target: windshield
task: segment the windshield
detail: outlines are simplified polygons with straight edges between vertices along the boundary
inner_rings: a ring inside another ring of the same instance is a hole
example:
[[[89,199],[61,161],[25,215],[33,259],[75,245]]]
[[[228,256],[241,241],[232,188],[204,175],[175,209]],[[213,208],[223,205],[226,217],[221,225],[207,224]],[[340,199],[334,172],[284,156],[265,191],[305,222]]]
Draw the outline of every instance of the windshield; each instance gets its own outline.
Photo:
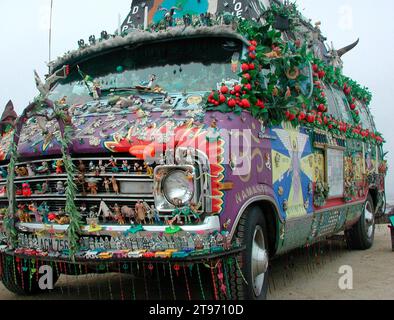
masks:
[[[203,38],[201,39],[190,39],[147,44],[124,48],[96,57],[72,67],[68,78],[59,82],[57,86],[52,89],[50,99],[57,101],[65,97],[68,104],[84,103],[92,99],[90,92],[94,86],[98,86],[104,93],[106,89],[121,88],[147,88],[153,92],[186,93],[201,91],[209,91],[216,88],[221,83],[227,81],[238,81],[239,63],[242,45],[239,41],[219,38]]]

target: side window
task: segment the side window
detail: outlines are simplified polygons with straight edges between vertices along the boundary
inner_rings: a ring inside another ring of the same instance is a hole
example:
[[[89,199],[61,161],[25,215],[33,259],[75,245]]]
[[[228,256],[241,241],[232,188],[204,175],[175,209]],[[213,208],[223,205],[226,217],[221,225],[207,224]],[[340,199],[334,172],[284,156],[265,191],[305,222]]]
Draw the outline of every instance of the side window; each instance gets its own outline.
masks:
[[[338,109],[335,97],[331,87],[329,85],[325,85],[324,91],[326,96],[327,101],[328,109],[327,113],[333,117],[337,119],[339,119],[341,118],[340,113]]]
[[[361,121],[363,128],[368,129],[371,131],[375,131],[375,126],[373,118],[366,105],[358,101],[356,101],[356,105],[358,110],[360,111],[360,115]]]
[[[335,88],[333,88],[334,96],[339,111],[342,119],[343,120],[348,123],[353,123],[353,121],[348,104],[345,94],[339,89]]]

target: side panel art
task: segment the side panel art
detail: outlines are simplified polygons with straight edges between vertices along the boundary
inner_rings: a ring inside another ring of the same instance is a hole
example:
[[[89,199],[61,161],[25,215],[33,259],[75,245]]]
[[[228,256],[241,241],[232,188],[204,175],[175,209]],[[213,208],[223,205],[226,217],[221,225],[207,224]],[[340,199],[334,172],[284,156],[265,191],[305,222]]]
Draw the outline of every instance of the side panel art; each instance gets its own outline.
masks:
[[[285,126],[271,129],[271,134],[276,138],[272,143],[272,150],[273,168],[272,172],[273,178],[273,185],[280,208],[282,217],[287,220],[302,217],[313,213],[312,184],[314,175],[313,166],[314,157],[312,151],[309,136],[306,134],[304,129],[296,128],[296,129],[286,125]]]

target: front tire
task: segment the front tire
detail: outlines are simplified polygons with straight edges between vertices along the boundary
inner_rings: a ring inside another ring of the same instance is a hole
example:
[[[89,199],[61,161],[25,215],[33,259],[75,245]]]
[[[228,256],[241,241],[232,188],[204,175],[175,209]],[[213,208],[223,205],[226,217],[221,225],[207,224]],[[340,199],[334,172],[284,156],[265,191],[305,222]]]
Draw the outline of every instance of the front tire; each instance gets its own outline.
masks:
[[[375,225],[374,206],[372,197],[369,195],[365,204],[364,203],[363,212],[358,222],[349,230],[345,232],[348,247],[352,250],[366,250],[370,249],[373,245],[375,232]]]
[[[266,300],[268,289],[269,263],[268,242],[266,222],[263,213],[259,207],[252,207],[248,209],[240,220],[237,232],[237,236],[241,241],[242,245],[246,245],[246,250],[237,258],[240,270],[238,270],[237,275],[236,298],[242,300]]]

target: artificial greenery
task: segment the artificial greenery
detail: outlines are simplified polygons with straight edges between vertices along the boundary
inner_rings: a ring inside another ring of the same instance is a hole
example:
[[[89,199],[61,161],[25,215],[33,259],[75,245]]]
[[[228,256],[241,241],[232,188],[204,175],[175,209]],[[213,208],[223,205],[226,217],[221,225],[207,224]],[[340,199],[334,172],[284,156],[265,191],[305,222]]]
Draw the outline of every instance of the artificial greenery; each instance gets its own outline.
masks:
[[[66,190],[66,202],[65,211],[68,215],[70,220],[68,231],[69,246],[71,259],[74,259],[75,255],[79,249],[79,234],[82,224],[82,219],[79,211],[75,203],[75,199],[78,191],[75,181],[75,175],[76,169],[69,152],[69,147],[72,143],[72,138],[73,128],[69,122],[67,121],[68,117],[66,113],[68,111],[63,111],[57,107],[56,110],[57,116],[61,130],[61,142],[60,140],[64,167],[67,175]]]
[[[354,139],[382,144],[384,140],[380,133],[363,129],[360,124],[360,116],[355,103],[357,99],[368,106],[372,98],[370,91],[342,74],[342,70],[329,65],[314,56],[312,52],[307,50],[307,41],[296,40],[291,42],[283,40],[282,33],[275,28],[274,23],[277,14],[293,19],[298,16],[295,5],[287,5],[280,9],[277,5],[266,11],[266,23],[241,19],[237,21],[238,32],[246,37],[250,41],[247,55],[242,61],[241,83],[231,88],[224,86],[218,91],[213,91],[207,98],[207,111],[219,111],[225,113],[232,112],[239,115],[245,110],[250,111],[253,116],[266,122],[270,125],[277,125],[285,121],[290,121],[293,126],[303,125],[323,129],[339,135]],[[355,124],[346,123],[326,114],[329,106],[324,91],[325,83],[341,88],[345,95]],[[310,88],[309,73],[313,75],[313,88]]]

